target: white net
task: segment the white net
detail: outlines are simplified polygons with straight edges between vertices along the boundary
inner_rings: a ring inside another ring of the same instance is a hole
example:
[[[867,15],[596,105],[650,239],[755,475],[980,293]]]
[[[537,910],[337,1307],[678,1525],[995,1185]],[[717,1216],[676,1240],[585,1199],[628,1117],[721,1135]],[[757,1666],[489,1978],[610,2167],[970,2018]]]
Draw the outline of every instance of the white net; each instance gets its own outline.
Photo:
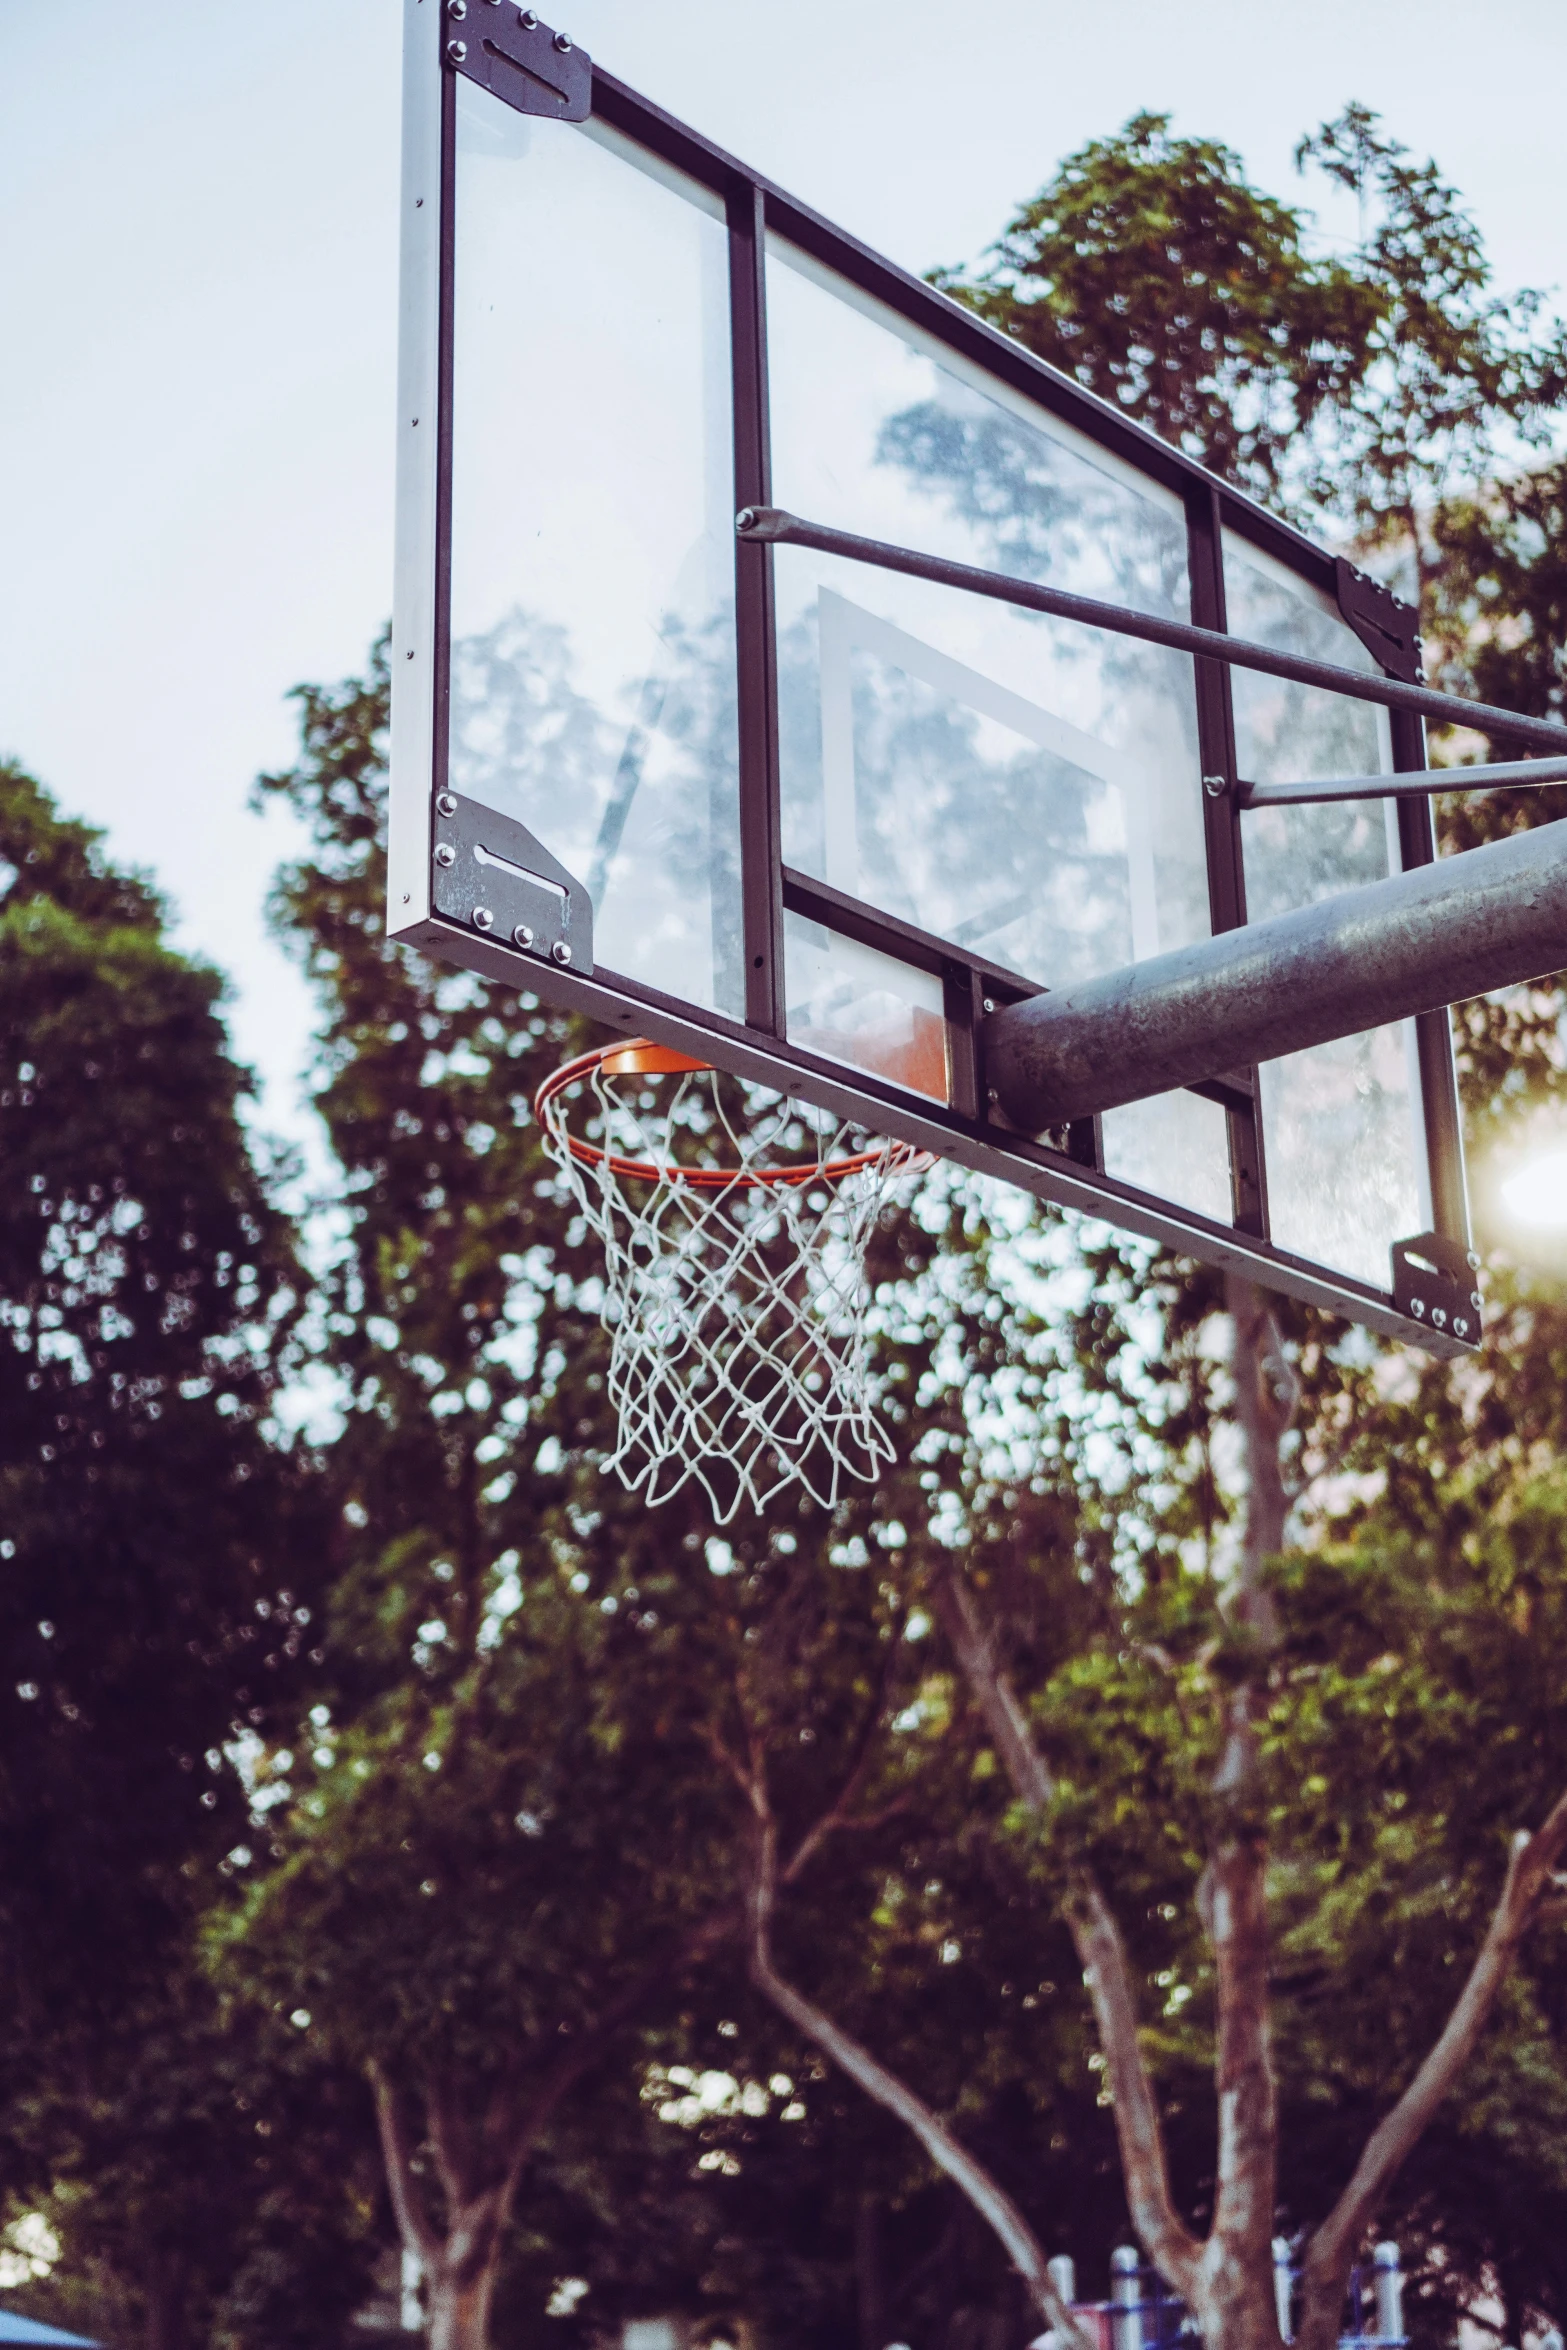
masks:
[[[797,1483],[830,1509],[848,1477],[872,1480],[895,1452],[877,1408],[864,1257],[877,1220],[899,1181],[930,1163],[905,1143],[856,1143],[850,1129],[800,1105],[639,1044],[583,1058],[542,1088],[537,1103],[544,1140],[605,1252],[605,1325],[612,1337],[608,1382],[620,1439],[607,1465],[651,1504],[666,1501],[693,1479],[704,1488],[721,1526],[747,1503],[758,1512],[785,1486]],[[577,1133],[566,1122],[574,1092]]]

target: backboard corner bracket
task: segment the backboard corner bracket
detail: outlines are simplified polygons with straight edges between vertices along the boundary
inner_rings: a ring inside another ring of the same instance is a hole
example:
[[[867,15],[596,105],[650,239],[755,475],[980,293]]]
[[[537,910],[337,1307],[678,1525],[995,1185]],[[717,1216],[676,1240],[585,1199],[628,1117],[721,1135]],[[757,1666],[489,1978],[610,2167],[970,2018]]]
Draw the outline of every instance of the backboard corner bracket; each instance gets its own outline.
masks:
[[[1410,1320],[1472,1348],[1479,1345],[1482,1326],[1482,1298],[1476,1283],[1480,1260],[1455,1240],[1429,1231],[1392,1244],[1392,1285],[1395,1308]]]
[[[447,64],[519,113],[567,122],[586,121],[592,109],[592,66],[590,57],[565,33],[544,24],[533,9],[514,7],[509,0],[445,0],[443,54]]]
[[[440,791],[435,798],[435,837],[432,852],[431,901],[435,912],[464,929],[507,943],[529,957],[587,977],[593,974],[593,907],[587,888],[519,821],[451,790]]]
[[[1418,611],[1382,583],[1341,557],[1335,560],[1336,595],[1341,618],[1389,675],[1410,683],[1418,683],[1422,674]]]

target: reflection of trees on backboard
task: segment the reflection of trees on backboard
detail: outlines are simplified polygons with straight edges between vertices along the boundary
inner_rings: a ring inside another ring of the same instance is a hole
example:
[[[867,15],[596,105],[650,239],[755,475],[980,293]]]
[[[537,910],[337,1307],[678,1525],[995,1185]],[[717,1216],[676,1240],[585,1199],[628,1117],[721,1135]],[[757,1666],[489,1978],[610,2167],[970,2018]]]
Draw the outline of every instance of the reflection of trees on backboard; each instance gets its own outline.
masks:
[[[917,606],[899,599],[900,627],[881,615],[888,583],[870,573],[836,593],[837,575],[782,635],[778,654],[786,855],[890,911],[1058,985],[1206,932],[1207,904],[1190,665],[1177,655],[995,606],[993,626],[1012,640],[1009,661],[973,649],[966,597],[938,589]],[[1044,432],[937,369],[932,395],[884,419],[875,462],[897,471],[962,525],[968,559],[1172,615],[1187,611],[1183,520]]]
[[[570,649],[564,628],[535,618],[518,605],[490,631],[455,642],[452,648],[452,718],[448,775],[453,788],[486,804],[505,808],[538,831],[540,816],[549,816],[548,843],[560,854],[592,834],[602,772],[608,753],[606,724],[595,704],[575,691],[570,681]]]
[[[490,630],[453,643],[449,777],[454,789],[521,820],[583,881],[593,901],[597,960],[631,977],[737,1014],[742,1007],[733,613],[723,609],[696,626],[675,615],[665,620],[648,673],[621,685],[601,703],[580,691],[569,633],[518,605]]]
[[[877,462],[898,468],[921,490],[942,498],[983,544],[978,559],[1015,576],[1070,584],[1076,590],[1172,617],[1188,616],[1186,537],[1180,516],[1136,493],[1067,446],[954,380],[942,376],[940,393],[885,420],[878,440]]]
[[[889,912],[1020,969],[1060,982],[1125,961],[1131,952],[1132,924],[1125,829],[1117,794],[1098,776],[1011,730],[894,662],[856,648],[849,664],[857,894]],[[790,856],[837,881],[825,855],[817,627],[802,617],[779,644],[780,704],[786,730],[782,765],[791,790],[784,824]]]

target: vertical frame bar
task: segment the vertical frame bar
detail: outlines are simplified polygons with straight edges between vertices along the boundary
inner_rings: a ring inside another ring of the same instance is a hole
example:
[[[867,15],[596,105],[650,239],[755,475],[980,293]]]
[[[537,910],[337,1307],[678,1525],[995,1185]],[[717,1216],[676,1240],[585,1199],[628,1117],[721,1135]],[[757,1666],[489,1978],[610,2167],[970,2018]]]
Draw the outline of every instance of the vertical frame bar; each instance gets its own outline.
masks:
[[[435,573],[432,788],[438,793],[446,787],[450,746],[451,622],[451,520],[452,510],[456,199],[456,112],[458,85],[456,73],[442,64],[440,79],[440,257],[438,309],[438,425],[435,520]]]
[[[960,1117],[977,1122],[985,1116],[986,1106],[979,1045],[984,1015],[982,986],[977,972],[958,965],[946,965],[943,970],[943,1005],[947,1034],[950,1104]]]
[[[1442,1010],[1418,1015],[1415,1022],[1417,1066],[1420,1078],[1434,1230],[1468,1250],[1471,1242],[1461,1113],[1457,1084],[1450,1011]],[[1432,862],[1436,855],[1435,819],[1430,798],[1397,803],[1398,834],[1402,865],[1406,870]],[[1413,714],[1390,711],[1394,771],[1417,771],[1427,767],[1424,721]]]
[[[776,658],[772,547],[736,539],[735,554],[742,929],[745,972],[746,1024],[781,1037],[785,1024]],[[732,190],[728,198],[734,423],[735,509],[771,503],[765,284],[765,216],[762,190],[748,180]]]
[[[1194,661],[1199,751],[1202,779],[1211,922],[1215,934],[1245,925],[1247,919],[1230,671],[1226,663],[1198,657]],[[1205,487],[1187,500],[1188,558],[1193,623],[1216,630],[1227,630],[1221,511],[1217,488]],[[1265,1238],[1268,1231],[1265,1166],[1257,1070],[1250,1071],[1251,1106],[1227,1109],[1234,1224],[1239,1231]]]
[[[391,690],[388,928],[393,936],[426,922],[431,914],[431,790],[440,731],[437,722],[442,570],[440,547],[443,294],[444,140],[445,76],[439,59],[442,24],[439,0],[404,0],[396,505]]]

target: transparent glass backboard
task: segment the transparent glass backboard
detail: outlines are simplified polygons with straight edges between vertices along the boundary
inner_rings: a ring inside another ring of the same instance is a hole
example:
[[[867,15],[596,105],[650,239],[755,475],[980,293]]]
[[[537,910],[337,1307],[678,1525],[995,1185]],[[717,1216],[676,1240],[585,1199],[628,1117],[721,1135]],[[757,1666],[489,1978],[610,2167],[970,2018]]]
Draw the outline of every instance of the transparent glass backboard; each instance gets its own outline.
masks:
[[[1208,888],[1191,660],[1187,656],[813,551],[781,547],[776,556],[781,804],[785,861],[928,932],[956,941],[1044,986],[1061,986],[1209,934]],[[1133,475],[782,240],[771,240],[767,278],[774,499],[783,506],[859,534],[1181,618],[1190,616],[1182,501]],[[1103,1120],[1106,1169],[1214,1216],[1228,1214],[1230,1182],[1222,1112],[1189,1094],[1115,1109]]]
[[[896,1136],[1394,1330],[1391,1249],[1430,1226],[1435,1149],[1451,1223],[1457,1158],[1419,1076],[1437,1067],[1430,1035],[1376,1024],[1340,1043],[1027,1135],[1009,1126],[985,1087],[985,1024],[997,1008],[1201,944],[1244,907],[1256,921],[1396,871],[1400,836],[1380,802],[1243,810],[1222,804],[1242,784],[1387,773],[1396,743],[1384,710],[1141,639],[1114,615],[1180,630],[1224,604],[1232,637],[1378,674],[1332,562],[1185,459],[648,106],[524,15],[486,11],[483,40],[443,39],[411,4],[391,854],[393,934]],[[828,549],[736,528],[757,507],[854,542]],[[1113,616],[1033,609],[1007,585],[1095,600]],[[554,932],[500,911],[505,885],[547,910]]]
[[[518,818],[581,878],[593,903],[597,959],[631,977],[711,1009],[741,1010],[727,238],[721,204],[705,190],[603,129],[527,118],[466,81],[457,90],[452,390],[450,782],[456,791]]]
[[[1394,1242],[1430,1224],[1417,1051],[1412,1021],[1380,1027],[1264,1065],[1259,1071],[1272,1238],[1287,1249],[1368,1281],[1380,1281]],[[1251,808],[1241,817],[1248,916],[1257,921],[1399,870],[1398,834],[1392,801]],[[1233,688],[1238,767],[1252,783],[1280,783],[1392,771],[1387,712],[1303,686],[1236,671]],[[1280,564],[1226,533],[1223,553],[1231,631],[1257,642],[1372,673],[1376,663],[1324,596]]]

